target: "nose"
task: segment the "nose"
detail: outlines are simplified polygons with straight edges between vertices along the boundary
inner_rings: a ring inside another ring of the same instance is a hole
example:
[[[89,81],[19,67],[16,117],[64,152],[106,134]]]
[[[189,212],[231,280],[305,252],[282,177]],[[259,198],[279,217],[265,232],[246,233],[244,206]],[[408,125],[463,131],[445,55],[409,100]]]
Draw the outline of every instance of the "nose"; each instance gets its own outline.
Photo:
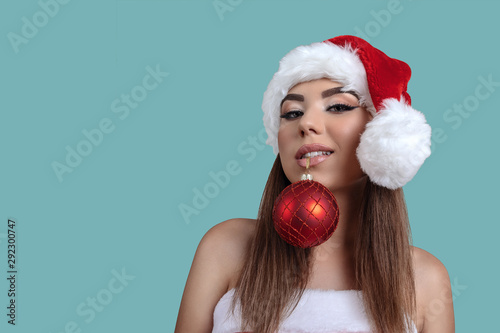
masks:
[[[323,111],[318,107],[312,106],[304,110],[304,114],[300,117],[298,126],[299,134],[302,136],[314,134],[320,134],[324,131],[324,126]]]

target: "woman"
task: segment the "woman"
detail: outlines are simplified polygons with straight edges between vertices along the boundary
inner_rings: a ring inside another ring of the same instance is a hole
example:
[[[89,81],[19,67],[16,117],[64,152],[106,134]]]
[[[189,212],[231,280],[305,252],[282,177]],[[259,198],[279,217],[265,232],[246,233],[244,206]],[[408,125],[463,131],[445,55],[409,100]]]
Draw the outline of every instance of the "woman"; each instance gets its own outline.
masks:
[[[430,129],[421,113],[410,107],[410,97],[406,90],[411,71],[407,64],[389,57],[363,40],[353,36],[339,36],[326,41],[296,48],[284,57],[264,96],[263,107],[268,140],[277,156],[265,188],[257,219],[232,219],[216,225],[203,238],[197,250],[186,285],[178,316],[176,333],[197,332],[384,332],[454,333],[454,319],[451,288],[447,270],[439,260],[424,250],[411,246],[411,235],[402,188],[415,174],[430,152]],[[310,158],[309,173],[334,194],[341,212],[338,227],[329,239],[316,247],[304,249],[292,246],[280,238],[273,225],[272,212],[275,199],[287,185],[299,181]]]

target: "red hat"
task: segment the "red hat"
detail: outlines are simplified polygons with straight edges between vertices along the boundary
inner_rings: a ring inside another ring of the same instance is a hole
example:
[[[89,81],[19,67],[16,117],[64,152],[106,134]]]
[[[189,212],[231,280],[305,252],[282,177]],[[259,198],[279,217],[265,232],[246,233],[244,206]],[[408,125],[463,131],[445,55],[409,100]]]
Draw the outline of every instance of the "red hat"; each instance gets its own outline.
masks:
[[[374,183],[392,189],[401,187],[411,180],[430,153],[431,135],[431,128],[426,122],[424,115],[411,107],[411,100],[406,90],[411,74],[411,68],[404,62],[391,58],[362,39],[354,36],[339,36],[322,42],[298,47],[289,52],[280,62],[279,69],[274,75],[265,93],[262,108],[264,112],[264,123],[268,136],[267,143],[273,147],[274,153],[278,153],[277,135],[279,127],[280,103],[292,87],[299,83],[322,78],[329,78],[342,84],[345,91],[354,90],[360,98],[360,102],[374,117],[366,126],[357,149],[357,156],[362,169]]]

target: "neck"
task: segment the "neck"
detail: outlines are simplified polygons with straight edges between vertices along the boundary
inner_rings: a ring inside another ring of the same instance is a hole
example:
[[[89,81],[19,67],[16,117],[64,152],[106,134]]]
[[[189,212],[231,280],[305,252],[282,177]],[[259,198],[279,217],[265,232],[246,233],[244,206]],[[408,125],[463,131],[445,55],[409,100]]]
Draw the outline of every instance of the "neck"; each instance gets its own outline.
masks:
[[[339,221],[336,229],[332,236],[325,242],[314,249],[320,250],[318,252],[323,252],[325,249],[329,253],[332,251],[343,254],[354,255],[354,249],[355,241],[360,223],[359,215],[361,208],[363,193],[367,181],[367,177],[363,177],[361,180],[348,187],[332,191],[337,201],[340,212]]]

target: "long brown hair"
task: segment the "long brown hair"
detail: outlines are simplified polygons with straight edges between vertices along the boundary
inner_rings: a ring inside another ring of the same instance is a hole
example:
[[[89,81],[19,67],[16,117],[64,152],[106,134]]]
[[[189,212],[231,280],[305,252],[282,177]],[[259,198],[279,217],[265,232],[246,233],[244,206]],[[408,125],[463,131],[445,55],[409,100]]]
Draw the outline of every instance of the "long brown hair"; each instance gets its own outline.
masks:
[[[361,223],[356,239],[355,250],[355,271],[357,288],[362,290],[365,307],[375,332],[396,333],[405,332],[410,325],[416,308],[414,281],[411,253],[411,234],[404,196],[402,189],[390,190],[367,181],[363,196],[360,219]],[[242,324],[241,330],[250,330],[260,333],[271,333],[277,330],[280,324],[297,305],[307,285],[311,268],[311,249],[303,249],[292,246],[281,239],[273,227],[272,212],[275,199],[284,188],[290,184],[283,171],[278,153],[267,181],[260,204],[257,220],[257,229],[239,278],[231,307],[234,312],[238,300],[241,306]]]

